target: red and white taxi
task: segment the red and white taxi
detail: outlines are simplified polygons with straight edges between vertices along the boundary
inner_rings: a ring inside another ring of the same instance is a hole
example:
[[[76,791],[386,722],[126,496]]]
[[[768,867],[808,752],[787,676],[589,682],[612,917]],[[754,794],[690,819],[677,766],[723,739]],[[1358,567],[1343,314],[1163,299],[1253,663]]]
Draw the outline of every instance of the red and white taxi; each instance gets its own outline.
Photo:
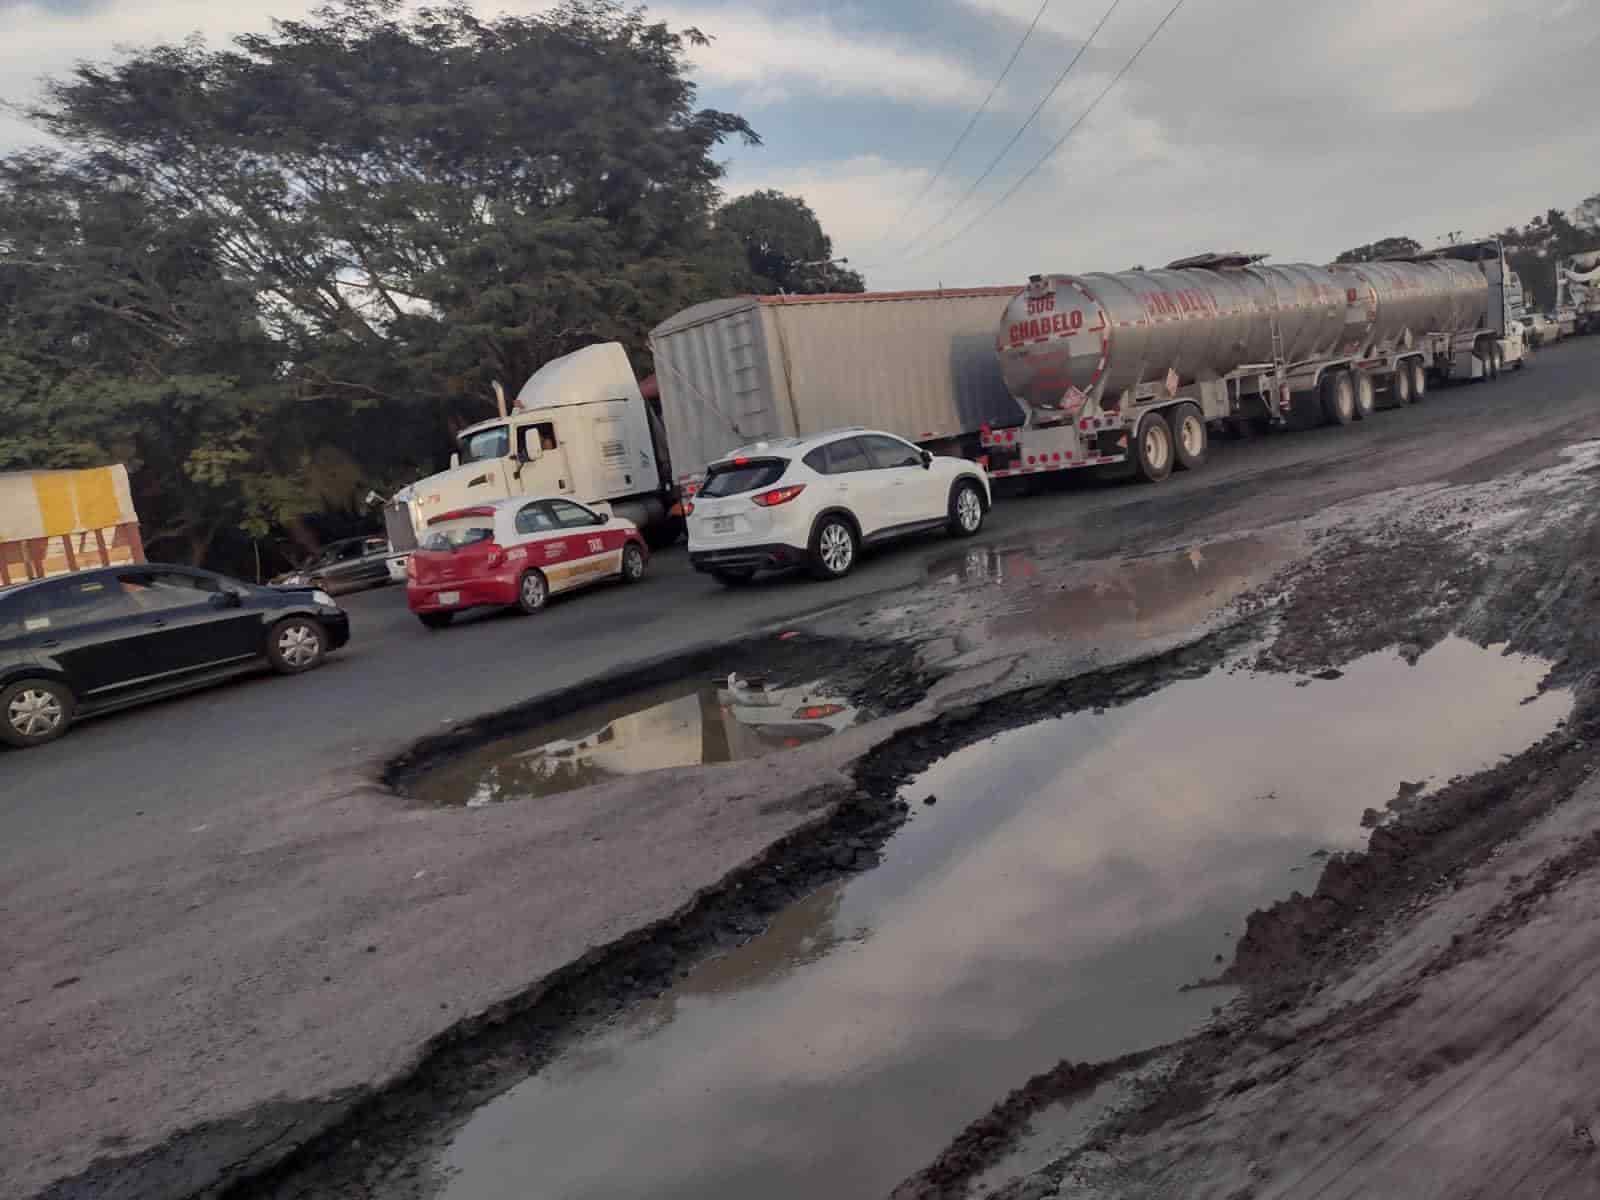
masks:
[[[563,497],[516,497],[443,513],[429,521],[428,530],[407,564],[407,605],[430,630],[447,626],[457,611],[481,606],[516,607],[529,614],[543,608],[551,595],[610,578],[632,583],[642,577],[649,553],[634,523],[612,515],[605,506],[587,506]]]

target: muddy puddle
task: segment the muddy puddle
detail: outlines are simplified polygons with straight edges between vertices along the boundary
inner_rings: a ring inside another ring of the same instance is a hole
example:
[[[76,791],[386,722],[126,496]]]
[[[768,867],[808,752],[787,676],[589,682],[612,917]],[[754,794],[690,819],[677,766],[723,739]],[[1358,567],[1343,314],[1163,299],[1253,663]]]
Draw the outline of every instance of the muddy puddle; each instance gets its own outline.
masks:
[[[775,686],[733,674],[717,682],[683,681],[589,708],[471,750],[424,774],[409,789],[419,800],[434,805],[475,807],[548,795],[644,771],[743,760],[823,738],[853,723],[859,714],[848,698],[819,681],[793,686]]]
[[[763,935],[696,969],[673,990],[639,1006],[479,1111],[458,1132],[439,1163],[450,1200],[570,1200],[626,1197],[769,1198],[884,1196],[1008,1090],[1060,1059],[1100,1061],[1184,1036],[1233,993],[1181,987],[1218,971],[1251,910],[1314,884],[1320,853],[1363,845],[1362,811],[1394,799],[1403,783],[1433,786],[1528,746],[1567,715],[1570,694],[1536,692],[1545,665],[1450,639],[1409,665],[1391,651],[1366,657],[1332,680],[1216,671],[1113,709],[1039,721],[961,750],[929,768],[904,790],[914,816],[885,846],[881,866],[818,891],[779,915]],[[1069,1137],[1093,1103],[1044,1116],[1043,1138]]]
[[[1287,532],[1254,534],[1197,544],[1180,550],[1137,557],[1078,561],[1063,569],[1059,563],[1040,562],[1034,549],[973,548],[963,555],[945,558],[930,564],[929,577],[962,592],[986,588],[983,632],[993,638],[1040,636],[1112,640],[1145,638],[1191,628],[1231,601],[1262,584],[1306,549],[1303,539]]]

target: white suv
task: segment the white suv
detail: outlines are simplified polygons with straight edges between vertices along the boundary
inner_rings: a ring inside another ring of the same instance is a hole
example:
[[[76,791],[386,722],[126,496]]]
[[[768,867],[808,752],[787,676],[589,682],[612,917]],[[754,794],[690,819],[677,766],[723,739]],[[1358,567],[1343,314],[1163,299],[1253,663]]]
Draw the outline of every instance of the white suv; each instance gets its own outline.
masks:
[[[863,547],[904,535],[943,527],[956,536],[971,536],[979,531],[990,503],[989,481],[981,465],[964,459],[936,456],[898,437],[873,430],[847,429],[801,438],[772,439],[743,448],[709,466],[702,487],[688,506],[688,543],[692,567],[731,585],[746,582],[759,570],[806,566],[821,580],[848,575]]]

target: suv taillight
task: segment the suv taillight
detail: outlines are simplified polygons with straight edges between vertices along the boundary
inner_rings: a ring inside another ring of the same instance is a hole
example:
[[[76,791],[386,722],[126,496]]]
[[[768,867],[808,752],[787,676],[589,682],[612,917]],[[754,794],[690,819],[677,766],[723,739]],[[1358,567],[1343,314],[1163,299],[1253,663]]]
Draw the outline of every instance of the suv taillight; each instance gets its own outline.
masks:
[[[775,488],[755,495],[751,498],[755,504],[764,508],[776,506],[789,502],[801,494],[805,490],[805,485],[799,484],[785,487]]]

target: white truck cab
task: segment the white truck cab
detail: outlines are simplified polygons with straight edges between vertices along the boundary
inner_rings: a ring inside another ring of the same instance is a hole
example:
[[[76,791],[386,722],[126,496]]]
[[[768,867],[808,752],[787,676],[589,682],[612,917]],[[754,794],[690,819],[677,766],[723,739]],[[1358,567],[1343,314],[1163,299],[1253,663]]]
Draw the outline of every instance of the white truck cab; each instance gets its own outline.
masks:
[[[411,551],[430,520],[441,513],[483,502],[524,494],[565,495],[584,503],[605,502],[618,515],[634,522],[653,544],[662,544],[678,532],[673,524],[670,468],[661,427],[641,395],[625,350],[615,342],[585,348],[547,363],[526,381],[509,410],[500,397],[501,414],[461,430],[450,468],[401,489],[386,507],[387,531],[394,551]]]

